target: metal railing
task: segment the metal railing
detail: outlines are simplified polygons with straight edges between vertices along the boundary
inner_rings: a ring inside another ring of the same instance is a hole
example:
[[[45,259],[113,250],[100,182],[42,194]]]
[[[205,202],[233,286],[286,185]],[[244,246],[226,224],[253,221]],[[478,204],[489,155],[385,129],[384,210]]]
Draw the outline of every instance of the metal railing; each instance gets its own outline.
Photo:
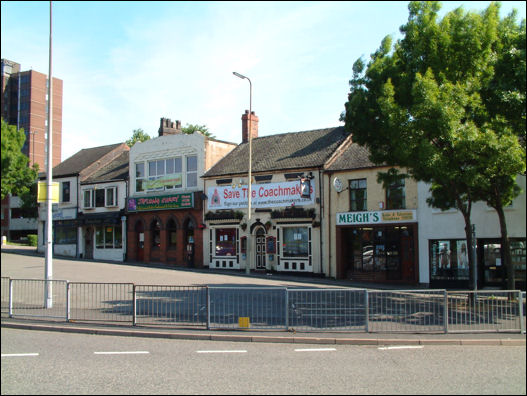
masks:
[[[525,291],[476,291],[408,290],[386,291],[340,288],[230,287],[202,286],[137,285],[130,283],[107,283],[69,282],[64,280],[14,279],[1,277],[1,296],[2,316],[50,319],[73,322],[93,321],[104,322],[126,322],[132,325],[147,325],[177,327],[191,326],[212,329],[244,329],[318,331],[371,332],[457,333],[462,332],[525,332]],[[52,305],[45,299],[47,285],[51,285]]]

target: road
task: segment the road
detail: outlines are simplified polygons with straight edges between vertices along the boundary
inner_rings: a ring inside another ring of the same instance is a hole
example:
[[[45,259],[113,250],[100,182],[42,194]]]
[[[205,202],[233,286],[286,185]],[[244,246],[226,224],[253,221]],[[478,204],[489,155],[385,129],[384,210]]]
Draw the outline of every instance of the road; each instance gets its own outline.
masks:
[[[526,348],[497,346],[371,346],[280,344],[175,340],[44,332],[1,328],[1,380],[2,394],[526,394]]]

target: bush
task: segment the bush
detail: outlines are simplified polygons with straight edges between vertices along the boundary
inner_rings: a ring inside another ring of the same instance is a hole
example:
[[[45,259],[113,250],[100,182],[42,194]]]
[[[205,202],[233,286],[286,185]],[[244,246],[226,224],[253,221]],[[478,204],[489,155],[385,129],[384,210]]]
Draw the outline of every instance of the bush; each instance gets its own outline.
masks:
[[[37,235],[33,234],[28,234],[28,245],[31,246],[35,246],[36,248],[38,239]]]

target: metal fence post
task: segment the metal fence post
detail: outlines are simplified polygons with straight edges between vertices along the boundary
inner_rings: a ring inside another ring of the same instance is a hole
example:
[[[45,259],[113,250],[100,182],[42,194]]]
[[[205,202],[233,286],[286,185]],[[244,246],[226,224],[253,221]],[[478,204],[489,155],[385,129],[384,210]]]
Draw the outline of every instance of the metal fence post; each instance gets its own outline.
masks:
[[[520,330],[521,334],[525,334],[526,333],[524,317],[522,316],[524,315],[523,310],[523,293],[520,289],[518,292],[519,311],[520,325]]]
[[[447,290],[444,290],[444,332],[447,333],[448,333],[448,297]]]
[[[289,329],[289,302],[288,304],[289,298],[288,299],[289,295],[288,290],[286,287],[285,292],[285,330],[288,331]]]
[[[210,330],[210,297],[209,286],[206,286],[206,309],[207,321],[206,326],[207,330]]]
[[[364,290],[365,294],[365,332],[368,333],[369,333],[369,297],[368,290],[366,289]]]
[[[137,319],[136,315],[137,309],[137,303],[136,290],[136,286],[137,285],[133,284],[133,308],[132,325],[135,326],[136,326]]]
[[[9,317],[12,318],[13,314],[13,280],[11,279],[9,279]]]
[[[70,320],[70,285],[69,281],[66,281],[66,322],[69,322]]]

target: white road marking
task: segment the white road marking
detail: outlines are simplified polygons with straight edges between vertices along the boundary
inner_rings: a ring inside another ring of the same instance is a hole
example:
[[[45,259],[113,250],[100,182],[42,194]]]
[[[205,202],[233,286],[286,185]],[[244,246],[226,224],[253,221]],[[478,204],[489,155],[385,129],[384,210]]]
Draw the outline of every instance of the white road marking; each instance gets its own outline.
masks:
[[[18,354],[1,354],[1,357],[18,357],[33,356],[37,356],[40,354],[36,353],[22,353]]]
[[[147,351],[127,351],[113,352],[109,351],[107,352],[94,352],[94,354],[105,355],[109,355],[126,354],[149,354],[149,352]]]
[[[314,351],[318,352],[319,351],[336,351],[336,348],[312,348],[310,349],[295,349],[295,352],[310,352]]]
[[[196,352],[199,353],[245,353],[248,351],[244,350],[200,350]]]
[[[425,346],[393,346],[389,347],[380,347],[377,349],[382,350],[387,350],[404,349],[421,349]]]

